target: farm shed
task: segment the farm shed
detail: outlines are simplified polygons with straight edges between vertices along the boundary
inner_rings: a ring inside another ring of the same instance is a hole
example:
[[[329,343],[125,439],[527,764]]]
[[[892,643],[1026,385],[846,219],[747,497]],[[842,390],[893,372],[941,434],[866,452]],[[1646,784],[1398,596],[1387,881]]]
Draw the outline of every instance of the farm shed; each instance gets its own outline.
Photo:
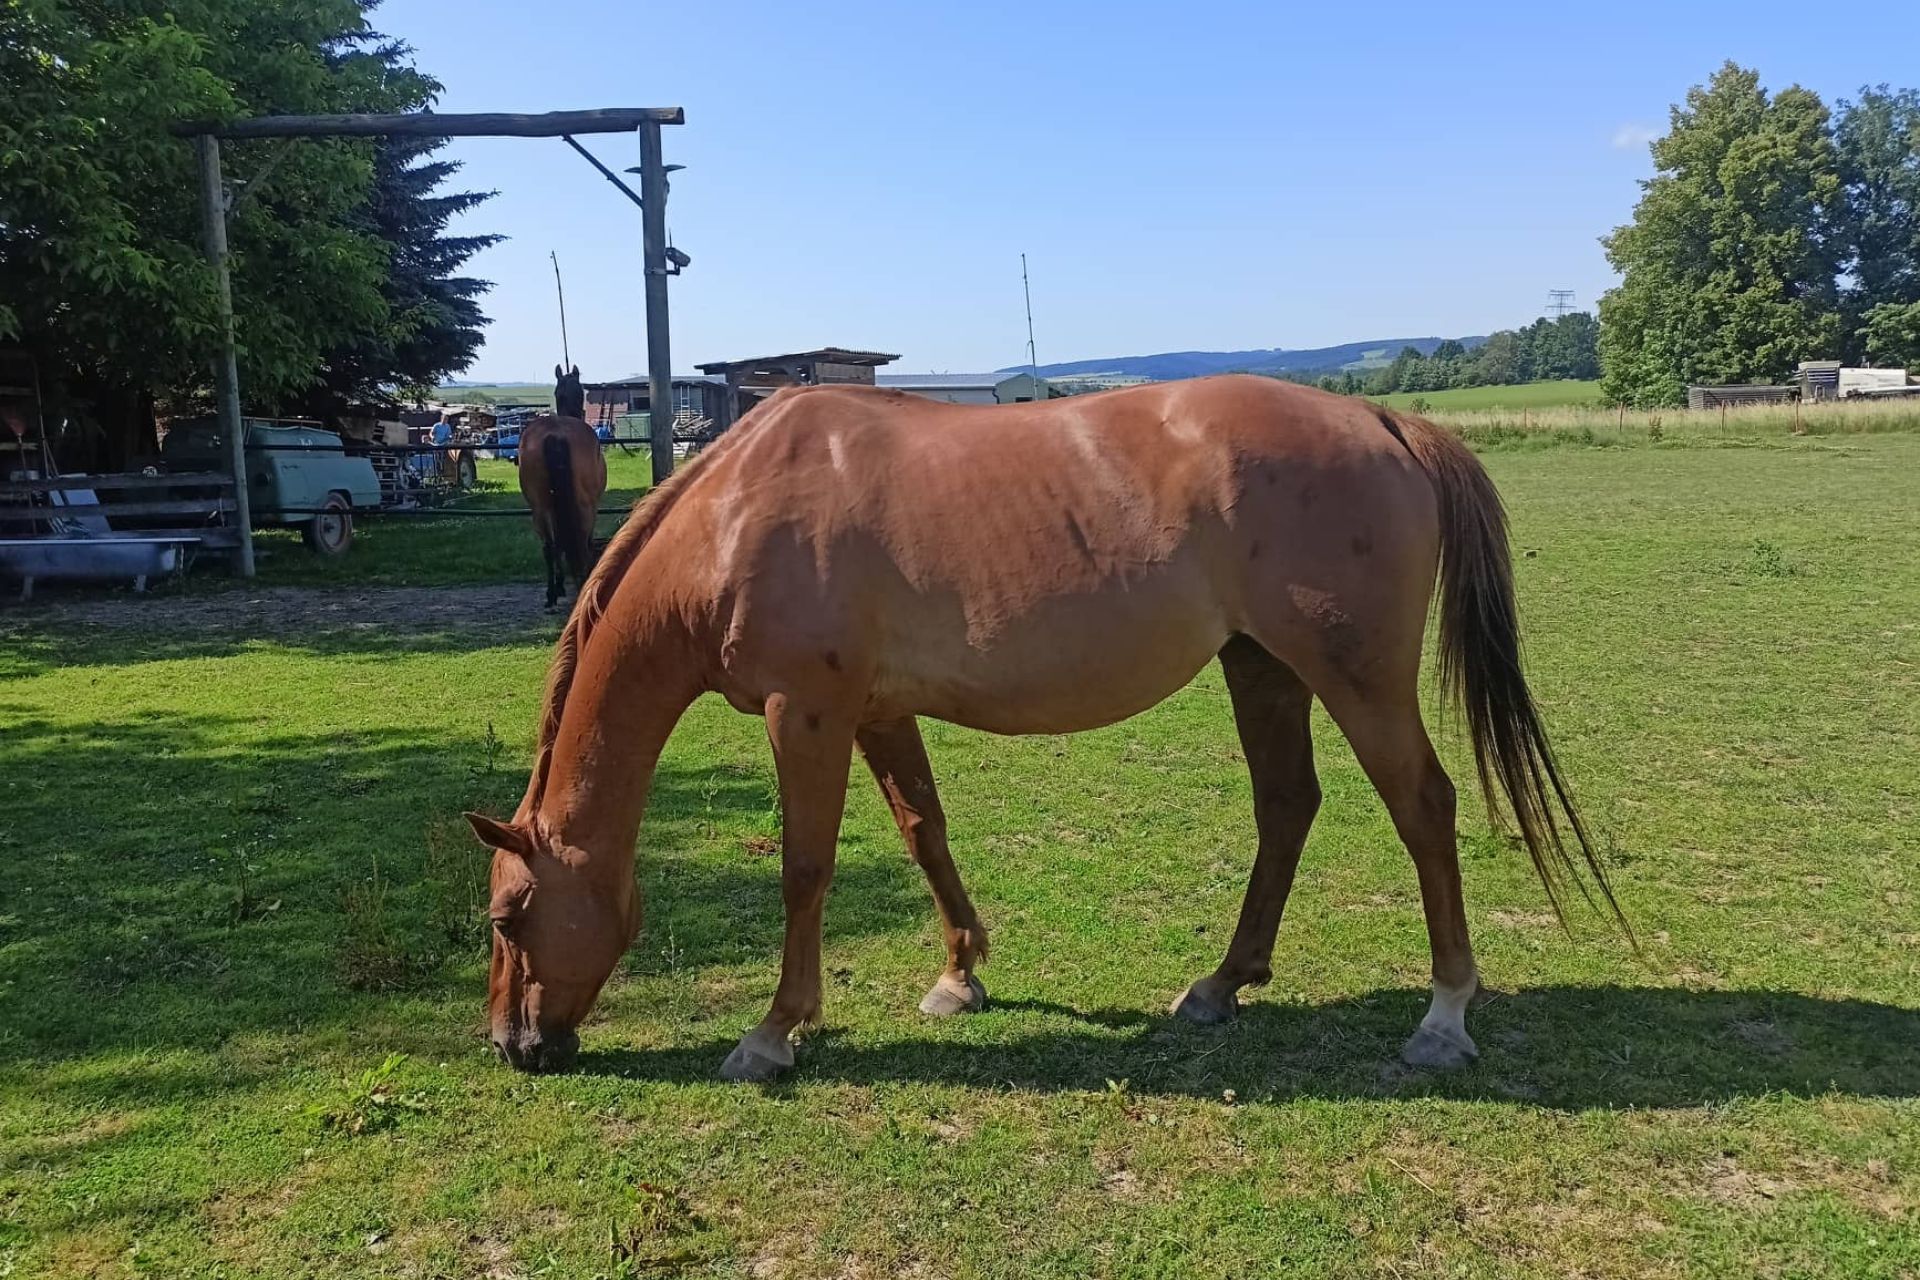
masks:
[[[676,434],[696,427],[716,433],[730,427],[739,415],[738,399],[724,377],[713,375],[683,375],[675,375],[671,381],[673,416]],[[605,423],[618,428],[618,418],[651,413],[650,378],[642,373],[606,382],[584,384],[587,420],[597,427]]]
[[[1054,398],[1062,393],[1045,379],[1035,379],[1031,373],[985,373],[939,374],[882,374],[877,377],[878,386],[902,390],[933,400],[957,404],[979,404],[1012,403]]]
[[[877,367],[899,359],[895,354],[829,347],[815,350],[701,364],[697,366],[702,373],[722,378],[734,390],[761,393],[788,386],[839,384],[875,384]]]

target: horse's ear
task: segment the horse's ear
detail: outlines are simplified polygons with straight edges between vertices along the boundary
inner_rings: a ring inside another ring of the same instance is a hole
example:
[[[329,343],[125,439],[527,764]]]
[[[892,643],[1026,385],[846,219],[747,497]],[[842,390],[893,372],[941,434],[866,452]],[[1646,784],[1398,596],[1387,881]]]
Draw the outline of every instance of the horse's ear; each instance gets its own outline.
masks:
[[[570,369],[570,374],[573,378],[578,379],[580,374],[577,364]]]
[[[563,380],[565,376],[563,368],[559,363],[554,368],[554,374],[556,382]]]
[[[534,844],[530,833],[519,826],[509,823],[503,823],[474,812],[467,812],[465,816],[476,836],[482,844],[490,848],[504,850],[523,858],[530,858],[534,851]]]

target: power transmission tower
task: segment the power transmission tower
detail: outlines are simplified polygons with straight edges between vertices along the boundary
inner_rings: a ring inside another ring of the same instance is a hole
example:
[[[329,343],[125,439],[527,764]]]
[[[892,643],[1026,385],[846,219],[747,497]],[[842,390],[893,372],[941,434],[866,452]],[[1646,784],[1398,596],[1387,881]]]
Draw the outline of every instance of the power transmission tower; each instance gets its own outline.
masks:
[[[1549,302],[1546,310],[1556,318],[1567,315],[1575,309],[1575,294],[1573,290],[1555,289],[1549,291]]]

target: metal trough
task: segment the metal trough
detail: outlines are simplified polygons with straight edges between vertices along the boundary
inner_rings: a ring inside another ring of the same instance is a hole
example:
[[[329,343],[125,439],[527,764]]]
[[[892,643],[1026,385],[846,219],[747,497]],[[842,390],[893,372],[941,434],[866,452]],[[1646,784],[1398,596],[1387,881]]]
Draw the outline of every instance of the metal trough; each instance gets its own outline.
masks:
[[[144,590],[148,578],[176,572],[181,566],[184,541],[177,537],[143,537],[135,535],[27,538],[0,538],[0,577],[21,583],[21,599],[30,599],[35,579],[119,580],[131,578],[136,591]]]

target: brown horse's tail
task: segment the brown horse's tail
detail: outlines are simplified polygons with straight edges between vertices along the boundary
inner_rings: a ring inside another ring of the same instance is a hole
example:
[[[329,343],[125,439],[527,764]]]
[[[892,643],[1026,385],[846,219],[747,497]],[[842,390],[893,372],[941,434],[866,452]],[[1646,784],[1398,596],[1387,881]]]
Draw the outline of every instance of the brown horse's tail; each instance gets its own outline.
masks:
[[[555,539],[576,581],[583,581],[592,565],[590,540],[592,521],[581,513],[569,441],[557,432],[551,432],[542,440],[542,449],[552,506],[551,519]]]
[[[1594,898],[1580,872],[1582,863],[1611,913],[1631,940],[1632,935],[1557,766],[1548,738],[1524,678],[1506,517],[1500,497],[1482,464],[1457,436],[1423,419],[1390,415],[1390,421],[1430,477],[1439,498],[1440,543],[1439,670],[1443,694],[1464,706],[1488,813],[1498,821],[1496,792],[1503,793],[1556,914],[1561,914],[1563,885],[1571,880],[1591,905]]]

